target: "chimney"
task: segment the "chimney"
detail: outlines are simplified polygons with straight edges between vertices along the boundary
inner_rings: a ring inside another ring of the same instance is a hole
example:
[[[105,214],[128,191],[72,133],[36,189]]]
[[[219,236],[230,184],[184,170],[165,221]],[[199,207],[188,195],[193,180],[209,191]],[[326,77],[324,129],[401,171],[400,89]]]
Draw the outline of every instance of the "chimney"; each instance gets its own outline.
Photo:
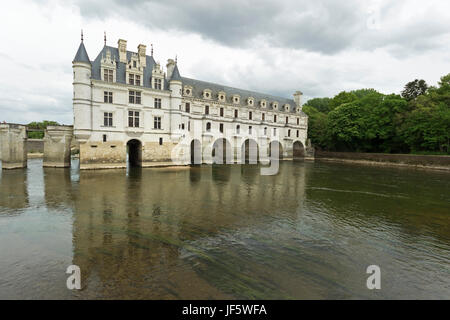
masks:
[[[301,108],[301,99],[302,93],[301,91],[297,91],[293,94],[294,98],[294,101],[296,105],[296,106]]]
[[[138,51],[139,61],[141,66],[146,67],[146,46],[142,44],[139,44],[138,47]]]
[[[122,39],[119,39],[118,42],[119,60],[120,62],[127,63],[126,51],[127,51],[126,47],[127,41]]]
[[[173,71],[175,67],[175,61],[172,59],[168,59],[166,67],[167,67],[167,79],[170,79],[172,75]]]

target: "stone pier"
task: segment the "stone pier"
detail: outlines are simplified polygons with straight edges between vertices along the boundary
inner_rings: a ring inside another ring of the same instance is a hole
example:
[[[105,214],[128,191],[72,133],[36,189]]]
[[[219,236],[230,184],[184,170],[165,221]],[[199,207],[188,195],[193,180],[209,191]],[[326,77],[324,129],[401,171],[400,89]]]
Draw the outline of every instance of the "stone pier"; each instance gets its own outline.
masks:
[[[71,150],[70,148],[73,135],[73,126],[48,126],[45,131],[44,142],[44,154],[43,167],[70,167],[71,154]]]
[[[27,142],[26,126],[18,124],[4,123],[0,125],[0,158],[2,161],[2,169],[8,169],[25,168],[27,165],[27,161],[26,140]]]

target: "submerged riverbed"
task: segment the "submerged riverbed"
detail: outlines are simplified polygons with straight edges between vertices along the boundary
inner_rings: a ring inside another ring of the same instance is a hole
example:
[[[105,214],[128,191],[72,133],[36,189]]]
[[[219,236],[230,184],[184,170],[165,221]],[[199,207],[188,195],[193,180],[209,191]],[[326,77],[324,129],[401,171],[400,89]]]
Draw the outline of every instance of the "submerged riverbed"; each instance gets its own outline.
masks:
[[[329,163],[282,162],[278,176],[262,176],[257,165],[231,165],[144,169],[85,171],[80,172],[74,160],[72,169],[42,168],[42,159],[29,159],[27,169],[0,172],[0,299],[286,299],[423,298],[450,299],[450,173]],[[82,289],[71,291],[66,288],[66,268],[72,264],[80,266]],[[368,290],[366,286],[366,267],[377,264],[381,269],[381,290]]]

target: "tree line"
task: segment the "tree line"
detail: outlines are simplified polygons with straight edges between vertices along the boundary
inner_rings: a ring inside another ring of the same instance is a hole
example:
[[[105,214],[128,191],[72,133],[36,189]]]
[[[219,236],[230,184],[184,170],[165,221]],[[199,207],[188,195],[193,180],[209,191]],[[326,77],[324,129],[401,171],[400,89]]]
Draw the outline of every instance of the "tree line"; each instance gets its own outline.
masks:
[[[28,128],[41,130],[43,131],[35,131],[27,132],[27,134],[28,138],[33,139],[43,139],[44,135],[44,131],[47,127],[48,126],[56,126],[60,124],[56,123],[58,122],[45,120],[41,122],[32,122],[28,124],[27,125]]]
[[[382,94],[373,89],[361,89],[348,92],[344,91],[331,98],[317,98],[311,99],[304,105],[303,110],[309,117],[308,128],[308,136],[315,147],[323,150],[332,151],[367,152],[395,153],[450,154],[450,73],[440,78],[437,86],[428,86],[425,81],[417,79],[406,84],[401,94]]]

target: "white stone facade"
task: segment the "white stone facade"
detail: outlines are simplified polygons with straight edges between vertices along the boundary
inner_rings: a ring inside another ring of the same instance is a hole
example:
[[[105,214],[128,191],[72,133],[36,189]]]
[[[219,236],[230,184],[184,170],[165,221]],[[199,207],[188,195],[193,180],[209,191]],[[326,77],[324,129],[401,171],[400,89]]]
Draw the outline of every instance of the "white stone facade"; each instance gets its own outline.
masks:
[[[239,163],[243,158],[245,151],[245,140],[251,139],[258,144],[259,160],[264,160],[268,152],[268,144],[274,141],[280,142],[283,158],[291,160],[294,154],[294,143],[300,157],[305,145],[307,129],[307,117],[301,110],[300,92],[295,92],[293,101],[247,91],[225,87],[219,91],[217,85],[181,77],[175,61],[169,59],[166,74],[152,56],[145,55],[145,46],[139,45],[137,53],[126,51],[126,41],[119,39],[118,48],[105,47],[94,61],[89,61],[82,42],[73,63],[74,78],[73,86],[74,137],[80,144],[80,169],[127,167],[127,160],[133,157],[137,165],[148,166],[192,163],[191,150],[201,150],[200,163],[211,163],[215,161],[215,142],[219,139],[225,139],[226,153],[230,162]],[[197,83],[203,84],[201,89]],[[138,100],[136,92],[141,96]]]

